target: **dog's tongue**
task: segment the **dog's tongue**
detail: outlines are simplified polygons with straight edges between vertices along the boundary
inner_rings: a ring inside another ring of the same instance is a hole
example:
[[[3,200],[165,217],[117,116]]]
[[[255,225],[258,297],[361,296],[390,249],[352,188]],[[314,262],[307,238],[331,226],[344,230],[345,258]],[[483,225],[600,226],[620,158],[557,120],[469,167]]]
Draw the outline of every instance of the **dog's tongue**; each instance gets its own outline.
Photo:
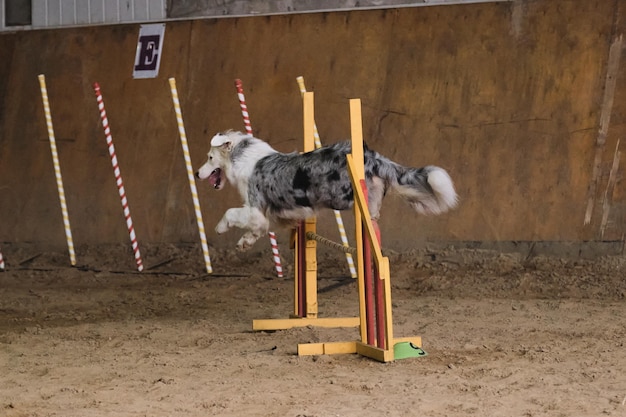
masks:
[[[215,188],[219,188],[221,181],[221,170],[218,168],[212,172],[208,178],[209,183]]]

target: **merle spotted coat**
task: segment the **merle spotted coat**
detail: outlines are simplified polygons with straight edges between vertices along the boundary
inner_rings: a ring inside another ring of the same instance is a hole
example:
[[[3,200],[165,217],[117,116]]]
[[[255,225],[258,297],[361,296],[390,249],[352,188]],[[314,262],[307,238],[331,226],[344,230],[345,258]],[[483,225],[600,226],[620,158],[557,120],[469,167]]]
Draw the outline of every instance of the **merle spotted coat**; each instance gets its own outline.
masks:
[[[240,249],[245,250],[269,230],[270,221],[291,222],[311,217],[320,209],[347,210],[354,205],[354,195],[347,168],[346,154],[350,153],[351,142],[341,142],[306,153],[280,153],[258,138],[238,132],[229,131],[213,136],[207,162],[195,173],[199,179],[208,179],[215,189],[221,189],[227,180],[237,187],[243,200],[243,208],[229,208],[215,229],[219,233],[224,233],[232,227],[236,227],[248,230],[237,244]],[[403,167],[365,146],[364,151],[365,174],[368,191],[368,203],[372,218],[378,218],[383,198],[390,189],[396,191],[418,212],[424,214],[441,214],[457,204],[457,196],[452,182],[446,171],[436,166],[417,168]]]

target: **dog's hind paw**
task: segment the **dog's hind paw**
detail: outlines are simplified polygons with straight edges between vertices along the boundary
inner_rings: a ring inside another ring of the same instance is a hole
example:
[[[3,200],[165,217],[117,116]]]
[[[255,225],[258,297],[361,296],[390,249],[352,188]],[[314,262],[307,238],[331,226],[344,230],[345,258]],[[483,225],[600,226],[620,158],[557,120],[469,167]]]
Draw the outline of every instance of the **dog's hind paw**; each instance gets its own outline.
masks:
[[[237,244],[237,249],[240,251],[246,251],[250,249],[258,239],[254,234],[250,233],[245,233],[240,239]]]
[[[250,245],[242,244],[238,243],[237,246],[237,251],[241,252],[245,252],[249,250],[251,247]]]

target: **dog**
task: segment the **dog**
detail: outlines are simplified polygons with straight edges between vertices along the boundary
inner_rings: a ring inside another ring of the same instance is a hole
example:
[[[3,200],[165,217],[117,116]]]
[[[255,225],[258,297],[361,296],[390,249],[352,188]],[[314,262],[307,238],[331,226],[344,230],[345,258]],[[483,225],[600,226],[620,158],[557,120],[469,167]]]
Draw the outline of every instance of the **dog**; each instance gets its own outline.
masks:
[[[348,172],[346,155],[351,152],[351,143],[346,141],[323,147],[309,153],[280,153],[266,142],[251,135],[235,131],[227,131],[216,135],[211,139],[207,162],[196,171],[196,178],[207,181],[217,190],[221,190],[228,181],[237,187],[243,201],[243,207],[231,208],[227,210],[215,229],[218,234],[226,233],[232,227],[248,230],[237,243],[238,250],[247,250],[262,236],[267,234],[272,222],[291,223],[313,217],[319,209],[347,210],[354,206],[354,194]],[[402,196],[416,212],[423,214],[441,214],[457,206],[458,197],[449,174],[442,168],[435,166],[427,166],[420,168],[408,168],[392,161],[364,145],[364,164],[370,214],[373,219],[378,219],[383,198],[390,189]]]

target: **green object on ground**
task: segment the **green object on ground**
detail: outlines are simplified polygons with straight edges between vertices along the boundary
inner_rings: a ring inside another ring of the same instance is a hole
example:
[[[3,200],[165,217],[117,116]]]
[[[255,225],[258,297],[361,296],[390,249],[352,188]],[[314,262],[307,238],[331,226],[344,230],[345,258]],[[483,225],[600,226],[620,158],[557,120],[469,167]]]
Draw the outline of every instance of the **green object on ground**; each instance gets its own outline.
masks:
[[[415,357],[422,357],[428,354],[420,347],[416,345],[411,342],[401,342],[394,345],[394,359],[396,360]]]

